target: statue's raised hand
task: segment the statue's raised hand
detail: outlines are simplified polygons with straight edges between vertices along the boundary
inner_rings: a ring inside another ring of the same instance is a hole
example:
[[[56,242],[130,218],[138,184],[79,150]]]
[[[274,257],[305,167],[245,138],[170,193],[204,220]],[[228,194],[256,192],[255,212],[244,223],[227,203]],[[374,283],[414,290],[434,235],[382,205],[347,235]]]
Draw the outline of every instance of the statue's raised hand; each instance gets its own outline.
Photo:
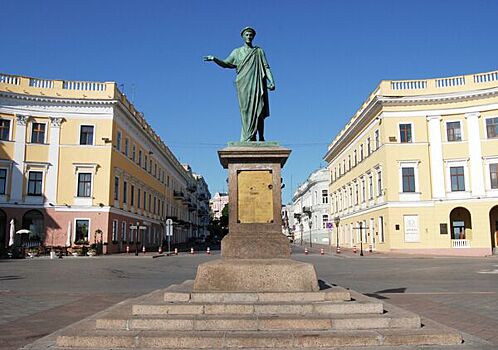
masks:
[[[206,55],[208,56],[204,56],[203,59],[205,61],[214,61],[214,59],[215,57],[211,55]]]
[[[274,91],[275,89],[275,85],[274,83],[270,83],[268,84],[268,88],[270,91]]]

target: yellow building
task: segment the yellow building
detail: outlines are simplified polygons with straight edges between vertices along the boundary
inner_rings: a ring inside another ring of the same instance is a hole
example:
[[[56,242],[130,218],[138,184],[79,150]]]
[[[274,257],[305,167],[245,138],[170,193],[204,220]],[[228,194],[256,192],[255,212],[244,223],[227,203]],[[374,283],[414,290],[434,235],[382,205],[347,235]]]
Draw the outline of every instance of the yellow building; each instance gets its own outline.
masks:
[[[498,71],[445,78],[400,81],[382,81],[331,143],[325,156],[330,171],[331,215],[340,219],[339,234],[340,245],[370,248],[381,251],[429,254],[469,255],[487,255],[496,250],[498,234]]]
[[[40,79],[0,74],[0,248],[8,246],[11,221],[16,231],[22,228],[31,230],[31,237],[21,237],[23,242],[40,240],[44,246],[61,246],[102,243],[104,252],[112,253],[140,248],[156,249],[164,239],[165,219],[172,218],[175,222],[172,242],[183,242],[190,238],[206,233],[209,192],[202,177],[192,173],[188,166],[183,166],[146,121],[113,82],[87,82]]]

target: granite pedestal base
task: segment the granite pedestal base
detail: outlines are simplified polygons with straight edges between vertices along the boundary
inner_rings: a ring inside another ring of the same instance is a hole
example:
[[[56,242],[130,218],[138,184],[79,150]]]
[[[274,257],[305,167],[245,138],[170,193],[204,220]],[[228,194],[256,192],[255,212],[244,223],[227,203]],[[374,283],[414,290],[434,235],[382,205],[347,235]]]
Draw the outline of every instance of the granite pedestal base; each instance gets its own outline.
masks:
[[[229,259],[225,258],[201,264],[198,268],[193,289],[194,291],[213,292],[310,292],[319,290],[316,273],[313,265],[288,259]]]

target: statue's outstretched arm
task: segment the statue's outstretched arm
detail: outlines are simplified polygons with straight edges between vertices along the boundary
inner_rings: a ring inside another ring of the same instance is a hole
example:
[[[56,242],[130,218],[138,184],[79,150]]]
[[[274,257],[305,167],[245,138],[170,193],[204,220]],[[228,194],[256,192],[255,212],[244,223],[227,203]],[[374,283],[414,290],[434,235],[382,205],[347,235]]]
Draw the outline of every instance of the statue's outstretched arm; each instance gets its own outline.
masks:
[[[237,67],[236,66],[230,63],[217,58],[217,57],[210,55],[203,57],[204,61],[212,61],[216,63],[218,65],[223,68],[228,68],[232,69]]]

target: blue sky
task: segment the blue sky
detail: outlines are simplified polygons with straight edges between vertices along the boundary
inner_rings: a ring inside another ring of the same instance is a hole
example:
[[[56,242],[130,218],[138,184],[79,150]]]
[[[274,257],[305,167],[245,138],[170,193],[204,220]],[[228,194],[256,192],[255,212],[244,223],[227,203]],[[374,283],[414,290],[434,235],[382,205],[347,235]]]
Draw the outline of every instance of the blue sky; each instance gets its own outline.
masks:
[[[292,191],[314,170],[325,165],[322,159],[330,142],[382,79],[427,78],[498,70],[497,24],[498,1],[488,0],[459,1],[441,0],[311,1],[255,0],[243,2],[211,1],[110,1],[98,0],[50,1],[0,0],[2,23],[0,72],[44,78],[99,81],[115,81],[123,85],[124,91],[181,161],[189,163],[196,172],[204,175],[212,193],[226,190],[226,172],[220,166],[216,151],[231,141],[237,141],[240,134],[240,121],[234,84],[235,72],[201,60],[208,53],[225,59],[232,49],[241,45],[240,29],[248,25],[257,29],[255,44],[264,48],[276,82],[276,91],[270,93],[270,117],[266,123],[266,140],[276,140],[293,151],[283,173],[285,185],[282,201],[289,202]]]

